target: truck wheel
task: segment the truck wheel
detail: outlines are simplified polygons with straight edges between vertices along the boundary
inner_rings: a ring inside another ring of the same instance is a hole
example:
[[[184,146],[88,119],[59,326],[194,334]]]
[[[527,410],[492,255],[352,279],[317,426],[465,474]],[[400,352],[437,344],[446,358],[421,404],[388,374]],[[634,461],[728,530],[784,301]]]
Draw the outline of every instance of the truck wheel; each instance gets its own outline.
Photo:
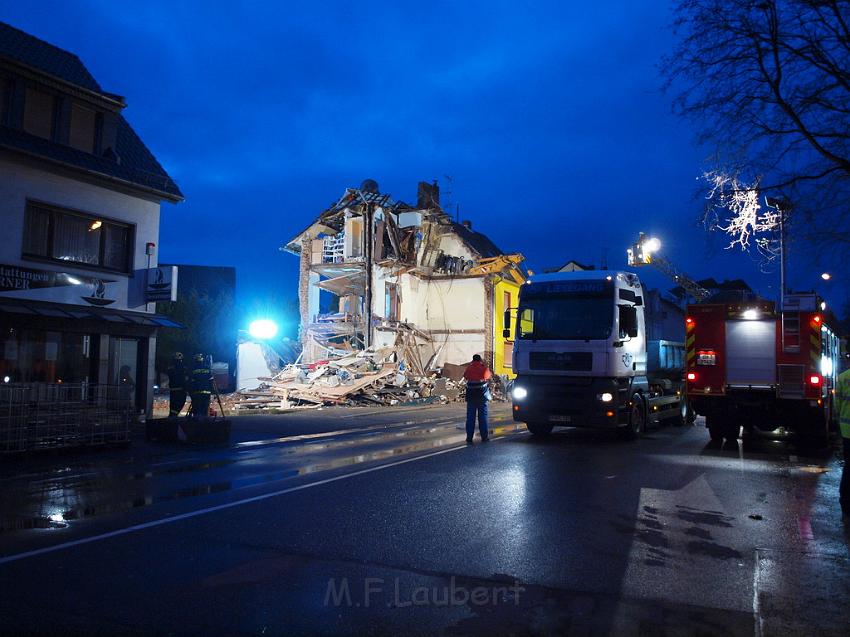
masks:
[[[642,397],[637,393],[632,396],[629,423],[626,427],[619,429],[618,432],[623,438],[631,440],[635,439],[641,435],[645,428],[645,412]]]
[[[553,424],[543,423],[526,423],[527,428],[529,432],[533,435],[538,436],[547,436],[552,432],[553,428]]]
[[[687,405],[687,424],[691,424],[695,422],[697,417],[697,413],[694,410],[690,402],[686,401]]]
[[[706,416],[706,426],[708,430],[710,438],[713,442],[722,442],[725,433],[724,429],[717,421],[717,416]]]
[[[801,444],[805,447],[814,450],[819,450],[828,446],[830,441],[830,425],[829,420],[825,414],[818,413],[810,418],[808,425],[799,436]]]
[[[689,407],[686,399],[682,398],[679,405],[679,414],[673,421],[673,425],[677,427],[684,426],[688,421]]]

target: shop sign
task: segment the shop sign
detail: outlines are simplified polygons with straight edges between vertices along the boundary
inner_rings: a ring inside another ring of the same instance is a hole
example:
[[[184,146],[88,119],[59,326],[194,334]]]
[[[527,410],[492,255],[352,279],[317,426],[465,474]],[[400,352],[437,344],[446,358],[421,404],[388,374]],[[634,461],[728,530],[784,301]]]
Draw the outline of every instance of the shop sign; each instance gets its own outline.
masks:
[[[5,264],[0,264],[0,292],[22,292],[39,289],[72,286],[82,286],[81,291],[86,290],[80,297],[86,302],[93,305],[103,306],[112,304],[116,301],[106,297],[106,282],[111,284],[112,280],[87,277],[69,273]]]
[[[151,268],[147,270],[147,283],[145,289],[145,302],[168,301],[177,301],[177,282],[178,270],[177,266],[163,266],[161,267]]]

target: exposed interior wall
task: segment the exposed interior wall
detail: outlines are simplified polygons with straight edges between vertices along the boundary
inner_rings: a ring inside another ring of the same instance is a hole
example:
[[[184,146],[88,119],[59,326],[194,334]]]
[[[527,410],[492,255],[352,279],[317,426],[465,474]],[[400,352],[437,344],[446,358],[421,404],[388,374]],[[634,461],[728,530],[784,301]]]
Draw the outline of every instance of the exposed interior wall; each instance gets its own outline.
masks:
[[[426,279],[418,282],[419,289],[413,309],[420,325],[432,335],[431,354],[443,347],[436,360],[439,365],[446,362],[458,364],[468,362],[475,353],[484,355],[486,346],[484,324],[486,308],[485,281],[482,277],[470,278],[444,279]]]
[[[362,217],[348,217],[345,221],[344,252],[346,259],[351,259],[363,257],[363,227],[364,225]]]
[[[461,257],[472,260],[478,257],[473,253],[459,237],[450,232],[440,236],[439,249],[448,255]]]

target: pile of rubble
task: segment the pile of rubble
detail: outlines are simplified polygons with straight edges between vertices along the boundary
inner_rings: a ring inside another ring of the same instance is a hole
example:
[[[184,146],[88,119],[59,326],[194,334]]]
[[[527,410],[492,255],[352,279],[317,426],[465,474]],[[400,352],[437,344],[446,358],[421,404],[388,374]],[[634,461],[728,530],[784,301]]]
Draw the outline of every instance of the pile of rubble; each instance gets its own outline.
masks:
[[[430,371],[414,368],[400,359],[396,348],[386,347],[357,352],[307,365],[298,363],[289,365],[274,377],[263,379],[263,384],[257,389],[239,391],[233,406],[237,409],[291,409],[317,407],[324,405],[380,405],[421,404],[462,400],[465,393],[464,384],[461,380],[463,366],[447,365],[443,369]]]

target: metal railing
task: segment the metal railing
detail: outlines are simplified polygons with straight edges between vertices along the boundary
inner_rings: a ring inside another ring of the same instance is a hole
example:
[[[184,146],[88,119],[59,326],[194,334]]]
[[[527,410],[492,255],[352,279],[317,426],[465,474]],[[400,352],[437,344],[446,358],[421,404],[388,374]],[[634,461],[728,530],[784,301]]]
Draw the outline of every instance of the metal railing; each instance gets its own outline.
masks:
[[[126,443],[130,441],[132,423],[135,417],[132,394],[129,387],[86,384],[54,384],[35,383],[31,384],[0,384],[0,453],[21,452],[42,449]]]

